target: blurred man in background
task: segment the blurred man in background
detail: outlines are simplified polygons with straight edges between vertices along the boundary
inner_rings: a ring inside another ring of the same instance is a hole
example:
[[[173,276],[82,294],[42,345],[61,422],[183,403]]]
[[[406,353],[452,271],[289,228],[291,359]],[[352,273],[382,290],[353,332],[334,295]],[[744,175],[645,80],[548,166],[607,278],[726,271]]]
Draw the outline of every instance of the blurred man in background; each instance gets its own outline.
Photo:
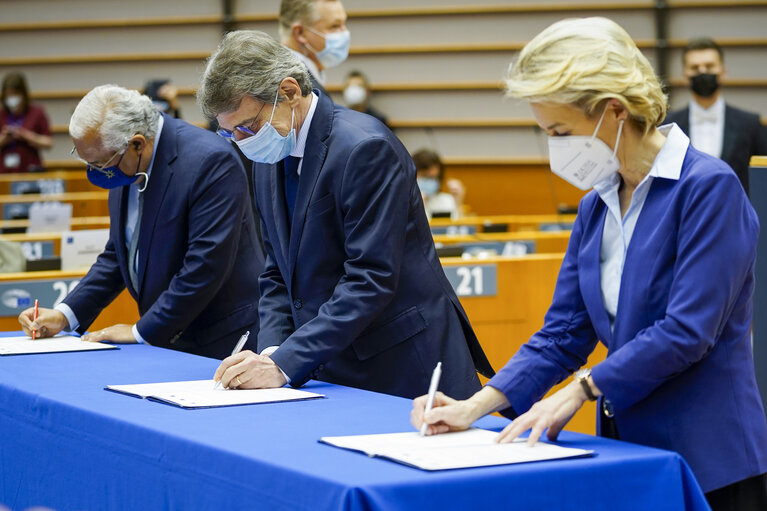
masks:
[[[723,160],[730,165],[738,176],[746,192],[748,193],[748,169],[751,155],[767,155],[767,134],[760,122],[759,115],[739,109],[725,103],[721,88],[721,79],[727,76],[721,47],[710,38],[698,38],[690,41],[683,52],[684,75],[691,89],[692,99],[688,107],[668,114],[665,122],[674,122],[690,137],[692,145],[699,150]]]
[[[313,88],[317,88],[327,97],[327,93],[323,86],[325,82],[325,69],[336,66],[346,60],[350,45],[350,34],[346,26],[347,16],[342,3],[337,0],[282,0],[280,7],[279,26],[280,39],[283,45],[290,49],[306,66],[309,71]]]

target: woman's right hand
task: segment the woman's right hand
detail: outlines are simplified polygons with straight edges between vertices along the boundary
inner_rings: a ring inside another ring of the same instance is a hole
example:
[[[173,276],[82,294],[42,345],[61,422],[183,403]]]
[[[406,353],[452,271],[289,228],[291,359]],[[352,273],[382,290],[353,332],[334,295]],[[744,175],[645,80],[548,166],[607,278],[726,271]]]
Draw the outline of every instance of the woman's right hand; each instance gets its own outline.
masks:
[[[428,424],[426,435],[431,435],[467,429],[478,419],[489,413],[509,406],[508,400],[501,392],[492,387],[485,387],[466,400],[456,400],[447,396],[441,392],[436,392],[432,408],[428,413],[424,414],[427,399],[426,395],[416,398],[413,403],[413,408],[411,412],[411,423],[416,429],[420,429],[424,421]]]

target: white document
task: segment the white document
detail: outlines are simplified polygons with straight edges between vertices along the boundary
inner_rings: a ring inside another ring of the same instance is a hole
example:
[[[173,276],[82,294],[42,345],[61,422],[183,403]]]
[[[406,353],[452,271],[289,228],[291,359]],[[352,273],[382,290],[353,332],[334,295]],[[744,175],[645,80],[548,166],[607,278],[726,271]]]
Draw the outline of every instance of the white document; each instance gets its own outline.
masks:
[[[86,229],[88,230],[70,231],[61,232],[61,262],[63,271],[83,269],[89,269],[95,262],[97,258],[104,250],[109,238],[109,229]]]
[[[29,216],[29,225],[27,229],[28,234],[32,233],[55,232],[66,231],[71,228],[72,208],[72,204],[62,203],[55,201],[50,202],[35,203],[30,206],[28,214]]]
[[[105,388],[113,391],[132,395],[143,398],[148,398],[184,408],[199,408],[268,403],[311,399],[325,397],[324,395],[290,388],[239,390],[222,388],[214,389],[215,382],[211,379],[190,381],[143,384],[119,385],[110,385]]]
[[[33,340],[29,337],[25,336],[7,337],[0,337],[0,355],[10,355],[33,354],[65,352],[99,350],[118,349],[116,346],[99,343],[82,341],[79,337],[65,335],[51,338],[46,338]]]
[[[338,447],[362,452],[370,456],[381,457],[428,471],[499,465],[588,456],[592,455],[594,451],[581,449],[563,447],[548,443],[540,442],[531,447],[527,446],[526,439],[519,439],[507,444],[500,444],[493,442],[499,433],[481,429],[474,428],[464,431],[423,437],[416,432],[368,435],[324,437],[319,441]]]

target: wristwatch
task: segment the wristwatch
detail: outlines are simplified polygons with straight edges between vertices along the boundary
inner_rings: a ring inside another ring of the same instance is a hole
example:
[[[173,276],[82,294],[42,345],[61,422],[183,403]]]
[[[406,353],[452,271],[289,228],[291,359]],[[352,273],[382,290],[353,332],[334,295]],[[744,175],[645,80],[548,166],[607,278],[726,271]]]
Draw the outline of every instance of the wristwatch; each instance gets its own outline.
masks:
[[[591,370],[587,368],[582,368],[575,373],[575,378],[580,384],[583,389],[586,396],[589,401],[596,401],[598,397],[594,395],[588,382],[588,378],[591,374]]]

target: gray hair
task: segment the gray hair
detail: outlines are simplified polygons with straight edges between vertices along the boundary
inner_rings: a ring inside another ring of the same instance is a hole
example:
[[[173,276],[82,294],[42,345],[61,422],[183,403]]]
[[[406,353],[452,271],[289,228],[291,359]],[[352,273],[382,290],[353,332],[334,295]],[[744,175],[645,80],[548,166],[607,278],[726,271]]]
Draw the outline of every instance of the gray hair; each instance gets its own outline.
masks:
[[[150,99],[135,90],[131,90],[115,85],[110,84],[96,87],[86,94],[76,107],[69,123],[69,135],[75,139],[83,139],[87,134],[96,132],[105,150],[116,151],[125,147],[134,135],[140,134],[151,140],[155,139],[158,121],[160,114]]]
[[[279,33],[281,41],[285,43],[292,37],[292,25],[297,22],[307,25],[313,25],[320,19],[316,7],[317,0],[282,0],[280,5],[279,26]]]
[[[216,51],[208,59],[197,94],[197,103],[205,116],[211,120],[221,113],[235,111],[245,96],[250,96],[259,101],[266,103],[272,103],[283,79],[291,77],[297,81],[304,96],[311,94],[312,87],[306,66],[285,47],[263,32],[248,30],[229,32],[223,39]],[[278,101],[285,100],[281,96]]]

